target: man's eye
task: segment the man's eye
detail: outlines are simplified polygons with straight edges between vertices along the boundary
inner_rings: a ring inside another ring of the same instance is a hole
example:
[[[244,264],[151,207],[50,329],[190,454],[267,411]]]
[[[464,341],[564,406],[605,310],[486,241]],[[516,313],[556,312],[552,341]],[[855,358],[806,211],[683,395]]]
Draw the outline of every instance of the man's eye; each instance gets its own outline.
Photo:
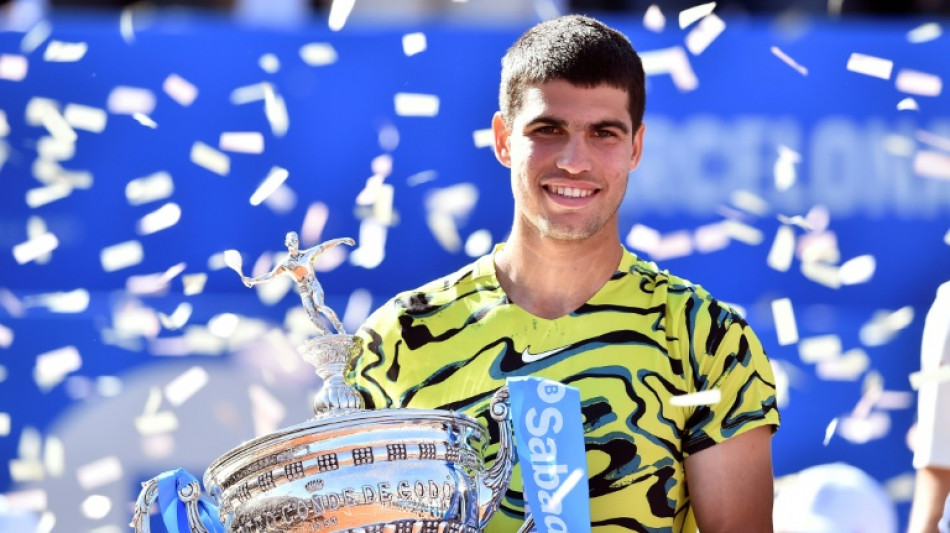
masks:
[[[595,135],[598,137],[616,137],[616,135],[613,131],[607,130],[596,130]]]
[[[537,133],[544,134],[554,134],[558,132],[558,129],[554,126],[543,126],[538,128],[534,131]]]

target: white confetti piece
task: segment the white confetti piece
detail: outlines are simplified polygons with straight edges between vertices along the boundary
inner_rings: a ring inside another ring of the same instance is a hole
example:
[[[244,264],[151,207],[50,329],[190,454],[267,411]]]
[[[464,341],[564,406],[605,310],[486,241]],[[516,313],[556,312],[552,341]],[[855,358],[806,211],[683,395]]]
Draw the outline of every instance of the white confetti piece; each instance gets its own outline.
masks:
[[[415,186],[435,180],[438,176],[437,172],[433,170],[427,170],[425,171],[419,172],[410,176],[406,180],[406,184],[409,186]]]
[[[135,418],[135,423],[136,429],[140,434],[145,436],[158,434],[169,433],[178,429],[179,423],[176,415],[170,411],[163,411],[152,414],[141,415]]]
[[[376,196],[376,200],[373,204],[373,210],[372,215],[375,220],[381,224],[387,226],[392,226],[396,218],[393,207],[395,189],[391,184],[385,183],[380,186]]]
[[[0,412],[0,437],[5,437],[9,435],[11,426],[11,418],[9,413],[4,412]]]
[[[851,416],[843,418],[839,421],[838,434],[844,439],[855,444],[864,444],[870,441],[885,437],[890,430],[891,424],[890,416],[886,413],[882,412],[870,412],[867,417],[857,417]]]
[[[120,12],[119,24],[120,34],[123,40],[127,44],[133,44],[135,41],[135,36],[133,14],[134,6],[127,6]]]
[[[107,456],[83,465],[76,469],[76,475],[80,486],[87,491],[121,480],[123,475],[122,465],[117,456]]]
[[[186,266],[185,263],[178,263],[162,273],[130,276],[126,282],[126,291],[133,295],[162,295],[167,291],[170,281],[184,270]],[[149,311],[150,316],[154,314],[150,309]]]
[[[693,232],[693,241],[697,252],[704,253],[710,253],[724,249],[730,244],[731,240],[726,230],[720,222],[700,226]]]
[[[826,428],[823,443],[824,447],[828,445],[835,432],[839,422],[839,419],[837,418],[833,418]]]
[[[437,95],[413,93],[397,93],[394,98],[395,110],[396,114],[400,116],[415,117],[430,117],[438,115],[440,99]]]
[[[662,32],[665,28],[666,20],[660,8],[655,4],[651,4],[645,12],[643,20],[643,26],[649,30],[658,33]]]
[[[144,251],[140,243],[134,239],[103,248],[100,253],[100,261],[105,272],[112,272],[139,264],[144,259]]]
[[[187,296],[196,295],[202,293],[208,277],[206,273],[196,273],[182,276],[183,290],[183,294]]]
[[[950,151],[950,137],[942,136],[926,130],[917,130],[915,133],[915,138],[920,142],[944,151]]]
[[[75,142],[51,136],[43,136],[38,140],[36,148],[39,158],[34,164],[34,175],[40,180],[47,182],[59,179],[62,174],[62,167],[53,162],[70,160],[74,155],[76,147]]]
[[[156,99],[154,93],[148,89],[128,86],[117,86],[109,94],[106,107],[109,112],[116,114],[121,114],[132,115],[136,113],[147,115],[151,114],[155,107],[156,103]]]
[[[942,33],[942,27],[937,23],[932,22],[928,23],[925,23],[911,30],[907,34],[907,40],[912,43],[920,43],[933,40],[939,37]]]
[[[43,116],[53,113],[59,114],[59,106],[57,102],[48,98],[36,97],[32,97],[27,103],[24,114],[27,125],[34,126],[43,126]]]
[[[767,257],[767,265],[776,270],[784,272],[789,270],[794,256],[795,240],[795,234],[793,229],[786,225],[782,225],[778,229]]]
[[[65,449],[61,440],[54,436],[49,436],[45,442],[44,448],[43,463],[46,474],[50,477],[61,477],[65,469]]]
[[[227,250],[223,252],[223,264],[230,268],[239,274],[243,275],[242,269],[243,261],[240,253],[236,250]]]
[[[762,231],[752,226],[736,220],[726,220],[722,222],[723,227],[727,234],[734,240],[754,246],[762,243],[764,239]]]
[[[122,381],[118,377],[112,376],[100,376],[96,381],[96,388],[99,394],[104,397],[109,398],[118,396],[122,391]]]
[[[258,66],[264,71],[270,74],[274,74],[279,71],[281,66],[279,58],[274,53],[266,53],[261,55],[258,61]]]
[[[670,402],[672,406],[684,407],[708,405],[714,405],[721,401],[721,389],[713,389],[689,394],[678,395],[670,397]]]
[[[360,327],[372,310],[372,296],[370,292],[364,289],[357,289],[350,294],[342,319],[345,328],[349,331],[354,331]]]
[[[473,140],[476,148],[492,147],[494,143],[494,134],[492,128],[487,128],[485,129],[475,130],[473,133]]]
[[[227,151],[240,153],[259,154],[264,152],[264,140],[263,135],[259,132],[225,132],[221,134],[219,141],[219,149]]]
[[[166,204],[154,211],[142,217],[137,223],[136,230],[139,235],[149,235],[173,226],[179,222],[181,215],[181,208],[175,203],[171,202]]]
[[[101,133],[105,129],[107,121],[107,115],[105,110],[99,108],[71,103],[65,106],[63,116],[67,123],[74,128],[97,133]]]
[[[688,56],[682,47],[677,46],[669,48],[642,52],[640,56],[646,76],[664,74],[669,74],[675,86],[682,92],[694,91],[698,86],[698,79],[693,70]]]
[[[253,383],[249,388],[248,393],[251,402],[252,410],[252,418],[256,437],[271,433],[277,429],[281,420],[285,417],[286,411],[285,407],[271,393],[261,386]]]
[[[465,242],[464,249],[465,253],[470,257],[479,257],[488,253],[491,249],[493,243],[493,239],[489,230],[485,229],[480,229],[469,235]]]
[[[39,388],[45,392],[51,389],[61,382],[68,374],[79,369],[82,364],[81,356],[75,346],[66,346],[58,349],[43,353],[37,356],[33,376]]]
[[[11,329],[1,324],[0,325],[0,348],[7,348],[13,343],[14,337],[14,331]]]
[[[413,56],[426,50],[427,44],[427,40],[425,34],[420,32],[416,32],[412,33],[406,34],[402,37],[402,43],[404,54],[407,56]]]
[[[41,489],[27,489],[29,490],[12,491],[4,494],[5,503],[8,509],[20,511],[34,511],[39,512],[48,508],[48,496],[45,490]]]
[[[40,481],[44,478],[45,474],[42,461],[35,459],[14,459],[9,462],[9,468],[10,476],[13,481],[22,483],[29,482]]]
[[[950,364],[945,364],[933,369],[925,371],[923,370],[914,372],[909,375],[910,384],[913,390],[918,390],[922,387],[930,385],[935,385],[950,382]]]
[[[774,178],[776,189],[780,191],[785,191],[792,187],[796,181],[796,172],[795,165],[801,161],[801,157],[799,153],[781,144],[778,148],[779,155],[774,167]]]
[[[808,72],[807,68],[801,65],[776,46],[772,46],[770,50],[777,57],[789,66],[804,76],[808,76]]]
[[[268,84],[263,82],[261,83],[240,87],[231,91],[230,100],[233,105],[241,105],[257,101],[264,100],[265,88]]]
[[[190,106],[198,96],[198,91],[197,87],[187,80],[176,74],[171,74],[164,80],[162,88],[165,93],[176,102],[185,107]]]
[[[816,366],[816,373],[819,378],[827,380],[854,381],[858,379],[870,366],[870,360],[865,351],[861,349],[858,348],[849,350],[837,358],[819,361]]]
[[[442,248],[450,253],[454,253],[460,250],[462,245],[456,222],[449,214],[442,212],[431,212],[426,216],[426,221],[431,233]]]
[[[322,234],[329,216],[329,209],[327,205],[321,202],[316,202],[311,204],[308,208],[303,221],[300,236],[301,243],[306,246],[314,245],[321,241]]]
[[[857,73],[879,78],[884,79],[890,79],[893,67],[893,61],[873,56],[857,53],[852,53],[847,64],[847,70]]]
[[[284,99],[280,94],[278,94],[270,84],[265,84],[264,91],[265,115],[271,128],[272,134],[277,137],[283,137],[289,129],[289,117]]]
[[[941,78],[935,75],[908,69],[901,69],[896,76],[895,84],[897,89],[902,92],[922,96],[940,96],[942,89],[942,82]]]
[[[89,48],[86,42],[75,42],[75,43],[53,40],[48,43],[43,56],[44,60],[50,62],[75,62],[81,60]]]
[[[9,123],[7,119],[6,113],[2,110],[0,110],[0,138],[7,137],[10,132],[10,128]],[[2,167],[2,162],[0,162],[0,167]]]
[[[192,312],[192,307],[188,302],[183,302],[177,306],[170,316],[160,312],[158,314],[159,319],[163,327],[169,330],[177,330],[182,328],[191,316]]]
[[[91,520],[100,520],[106,517],[112,509],[112,503],[111,499],[104,495],[94,494],[85,498],[81,504],[81,509],[84,516]]]
[[[945,235],[944,234],[943,242],[948,245],[950,245],[950,231],[949,229]]]
[[[799,338],[797,326],[791,300],[787,298],[772,300],[771,304],[774,324],[775,324],[779,345],[788,345],[796,343]]]
[[[680,29],[684,29],[699,20],[712,13],[716,5],[715,1],[688,8],[679,12],[679,23]]]
[[[210,376],[204,368],[198,366],[194,366],[175,378],[165,386],[164,391],[165,397],[173,407],[179,407],[205,386],[210,381]]]
[[[876,268],[876,261],[873,255],[863,255],[854,258],[842,264],[839,270],[839,279],[843,285],[853,285],[867,282],[872,278]]]
[[[335,63],[338,59],[338,55],[334,47],[328,43],[308,43],[300,48],[299,54],[304,63],[310,66],[325,66]]]
[[[731,203],[736,207],[750,213],[761,216],[769,212],[769,204],[762,198],[756,194],[746,190],[737,190],[732,193],[730,197]]]
[[[919,107],[916,101],[912,97],[907,97],[898,102],[897,106],[897,110],[919,110]]]
[[[264,199],[262,203],[274,212],[281,215],[290,213],[297,206],[297,194],[285,183],[279,186],[275,191]]]
[[[914,315],[914,310],[912,306],[906,306],[892,312],[884,310],[876,311],[869,321],[862,326],[859,332],[859,337],[862,343],[867,346],[880,346],[889,342],[901,331],[912,323]]]
[[[261,203],[277,190],[289,176],[289,172],[285,169],[278,166],[272,167],[267,176],[254,192],[249,200],[250,204],[255,206]]]
[[[353,8],[356,0],[332,0],[328,18],[328,27],[333,31],[339,31],[344,27]]]
[[[680,230],[662,236],[660,241],[653,250],[649,252],[653,259],[658,261],[663,260],[687,256],[693,253],[693,244],[692,233],[687,230]]]
[[[12,81],[21,81],[26,77],[28,70],[28,61],[26,57],[20,55],[8,54],[0,54],[0,79]]]
[[[151,129],[156,129],[158,126],[156,122],[147,115],[142,113],[137,112],[132,114],[132,118],[142,125]]]
[[[13,247],[13,255],[18,264],[24,264],[50,253],[58,247],[59,242],[56,236],[51,233],[44,233],[25,242],[18,244]]]
[[[686,37],[685,43],[688,50],[694,55],[699,55],[723,32],[726,27],[725,22],[715,14],[709,14],[703,18],[700,22]]]
[[[890,499],[897,504],[910,503],[913,499],[916,481],[916,476],[914,472],[904,472],[885,481],[884,486],[885,491]]]
[[[170,174],[164,171],[162,171],[143,177],[131,180],[125,187],[125,195],[130,205],[139,205],[167,198],[173,194],[174,190],[174,183]]]
[[[77,289],[72,291],[45,293],[24,298],[24,306],[29,307],[45,307],[55,313],[79,313],[84,311],[88,308],[90,301],[90,294],[84,289]]]
[[[387,227],[379,223],[370,217],[361,222],[357,248],[352,251],[349,255],[350,262],[354,265],[369,269],[376,268],[383,260],[385,256],[385,248],[387,233]],[[342,247],[337,247],[329,251],[331,252]],[[319,259],[326,256],[325,252]]]
[[[658,247],[662,239],[660,232],[652,228],[638,223],[633,225],[624,242],[629,246],[629,247],[649,253]]]
[[[886,390],[881,392],[877,401],[875,402],[874,407],[886,410],[900,410],[909,408],[913,406],[916,400],[916,396],[912,393],[905,391],[888,391]]]
[[[211,318],[208,323],[208,331],[215,336],[222,338],[227,338],[233,335],[240,323],[240,318],[236,315],[232,313],[221,313]]]
[[[914,172],[922,177],[945,180],[950,180],[950,155],[930,150],[920,150],[915,154],[913,164]]]
[[[222,176],[228,175],[230,168],[230,160],[229,156],[204,143],[198,141],[193,144],[190,155],[191,161],[197,165]]]
[[[798,344],[799,352],[799,356],[802,362],[807,364],[818,363],[824,361],[830,361],[839,358],[842,352],[842,345],[839,335],[829,334],[800,339]]]
[[[29,54],[36,50],[51,35],[52,27],[50,23],[44,19],[35,24],[30,30],[26,32],[21,40],[20,47],[21,52],[25,54]]]

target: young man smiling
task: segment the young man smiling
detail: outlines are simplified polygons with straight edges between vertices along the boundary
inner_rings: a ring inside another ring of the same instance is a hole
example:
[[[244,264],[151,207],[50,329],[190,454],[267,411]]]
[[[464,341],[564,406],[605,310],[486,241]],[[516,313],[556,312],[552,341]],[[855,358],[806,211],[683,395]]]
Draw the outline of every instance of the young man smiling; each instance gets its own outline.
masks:
[[[511,376],[538,376],[562,382],[580,390],[590,493],[591,526],[594,532],[651,531],[676,532],[770,532],[772,501],[771,436],[779,422],[772,371],[759,341],[742,318],[703,289],[636,257],[621,245],[617,215],[629,175],[637,168],[643,149],[644,74],[639,57],[623,34],[585,16],[564,16],[532,27],[510,48],[503,61],[499,111],[492,120],[497,160],[510,169],[515,211],[509,239],[490,254],[444,278],[399,295],[376,311],[359,331],[365,348],[348,377],[372,408],[401,407],[452,409],[468,413],[487,425],[491,394]],[[487,532],[516,532],[526,512],[520,469],[516,465],[508,491]],[[702,405],[679,406],[672,397],[716,390],[722,399]]]

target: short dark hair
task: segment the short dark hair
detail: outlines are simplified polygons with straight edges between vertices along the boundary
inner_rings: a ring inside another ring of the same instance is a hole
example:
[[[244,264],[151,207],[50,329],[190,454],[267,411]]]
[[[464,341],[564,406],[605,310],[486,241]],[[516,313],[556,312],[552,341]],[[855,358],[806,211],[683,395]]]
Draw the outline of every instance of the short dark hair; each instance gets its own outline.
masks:
[[[537,24],[524,33],[508,50],[503,59],[499,101],[502,118],[509,127],[522,106],[523,91],[529,86],[561,79],[582,87],[593,87],[604,84],[627,91],[629,111],[635,130],[642,121],[645,105],[645,89],[644,72],[641,60],[628,38],[618,31],[590,17],[579,15],[566,15]]]

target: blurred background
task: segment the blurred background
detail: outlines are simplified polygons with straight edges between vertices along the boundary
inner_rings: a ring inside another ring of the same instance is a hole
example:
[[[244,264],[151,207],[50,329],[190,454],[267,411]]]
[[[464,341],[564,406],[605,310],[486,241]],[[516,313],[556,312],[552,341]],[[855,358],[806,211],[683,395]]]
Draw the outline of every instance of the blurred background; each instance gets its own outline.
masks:
[[[411,0],[103,2],[58,0],[0,2],[0,522],[4,531],[126,532],[141,480],[180,466],[199,476],[214,459],[246,439],[306,420],[319,381],[294,348],[312,331],[298,297],[283,279],[247,290],[222,258],[226,249],[240,252],[245,273],[264,274],[284,255],[284,233],[297,230],[303,248],[336,237],[353,236],[359,245],[335,248],[316,262],[327,300],[351,330],[393,294],[455,270],[506,237],[513,210],[507,173],[489,148],[501,56],[518,35],[539,20],[570,12],[595,14],[627,34],[643,56],[648,75],[645,153],[620,212],[621,234],[630,249],[740,307],[763,341],[779,377],[782,427],[773,440],[775,472],[779,478],[813,465],[841,460],[859,467],[883,485],[905,524],[913,487],[910,441],[923,319],[939,285],[950,278],[950,103],[941,88],[950,73],[947,0],[730,1],[706,4],[628,0]]]

